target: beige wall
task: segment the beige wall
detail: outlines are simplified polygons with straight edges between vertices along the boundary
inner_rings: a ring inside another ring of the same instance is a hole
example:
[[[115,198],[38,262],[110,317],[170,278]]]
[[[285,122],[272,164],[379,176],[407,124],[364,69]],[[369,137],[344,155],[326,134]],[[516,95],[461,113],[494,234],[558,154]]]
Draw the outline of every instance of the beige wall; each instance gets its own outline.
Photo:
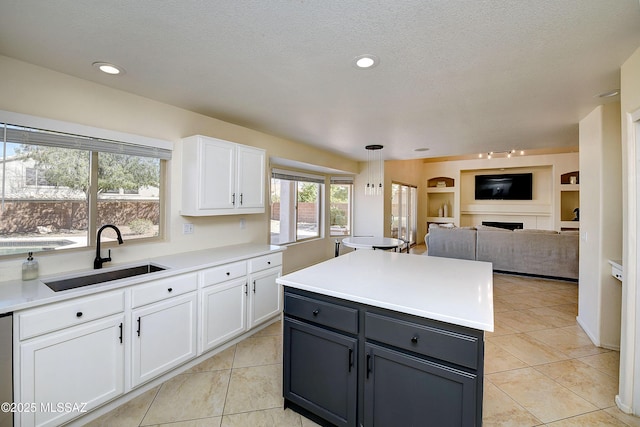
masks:
[[[599,106],[580,122],[580,170],[586,172],[581,174],[580,188],[582,196],[580,202],[580,254],[579,307],[578,322],[596,345],[619,350],[620,340],[620,323],[621,289],[620,283],[611,275],[611,268],[608,259],[619,260],[622,255],[622,200],[621,179],[620,104],[616,102]]]
[[[617,404],[622,409],[640,416],[640,316],[636,313],[640,305],[638,287],[638,226],[638,186],[637,173],[638,145],[640,141],[640,125],[633,123],[630,114],[640,110],[640,49],[627,59],[621,68],[621,99],[623,179],[623,253],[624,275],[622,287],[622,321],[620,363],[620,384],[619,395],[616,399]]]
[[[170,253],[249,242],[267,243],[268,239],[268,214],[243,215],[247,227],[240,229],[238,216],[187,218],[179,216],[181,187],[181,138],[195,134],[202,134],[267,149],[267,157],[278,157],[357,174],[357,162],[329,152],[201,115],[189,111],[5,57],[0,56],[0,67],[2,74],[0,81],[0,110],[3,110],[172,141],[174,145],[174,154],[169,167],[167,240],[162,243],[121,245],[113,250],[114,261],[125,262]],[[42,275],[90,267],[95,253],[88,249],[83,251],[63,254],[43,254],[38,256]],[[332,256],[332,241],[327,234],[326,239],[301,245],[294,250],[285,253],[285,270],[289,271]],[[20,260],[0,261],[0,277],[4,280],[20,278]],[[195,232],[191,235],[182,235],[182,225],[185,221],[195,224]]]

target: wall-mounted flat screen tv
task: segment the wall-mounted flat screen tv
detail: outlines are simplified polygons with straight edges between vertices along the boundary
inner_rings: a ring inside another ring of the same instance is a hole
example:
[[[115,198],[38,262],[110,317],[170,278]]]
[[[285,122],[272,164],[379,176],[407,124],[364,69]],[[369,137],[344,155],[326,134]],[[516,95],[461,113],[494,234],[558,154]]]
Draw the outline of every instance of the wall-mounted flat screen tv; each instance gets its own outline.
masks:
[[[475,175],[475,200],[532,200],[532,182],[533,180],[532,173],[520,173],[516,174]]]

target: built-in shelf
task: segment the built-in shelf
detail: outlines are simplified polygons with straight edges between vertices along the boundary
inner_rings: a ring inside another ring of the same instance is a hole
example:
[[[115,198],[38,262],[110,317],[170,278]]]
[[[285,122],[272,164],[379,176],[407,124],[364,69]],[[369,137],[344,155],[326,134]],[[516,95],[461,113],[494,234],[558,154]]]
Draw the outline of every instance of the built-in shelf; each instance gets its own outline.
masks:
[[[563,230],[575,230],[579,229],[579,221],[561,221],[560,226],[562,231]]]
[[[447,177],[434,177],[436,178],[432,178],[427,181],[427,185],[428,189],[437,188],[455,187],[455,181],[453,178]]]
[[[447,177],[436,177],[427,180],[427,223],[435,222],[436,223],[454,223],[457,208],[455,205],[455,194],[456,188],[454,179]]]
[[[577,214],[576,209],[579,209],[580,203],[580,195],[579,170],[565,173],[560,175],[560,225],[561,229],[579,229],[579,221],[575,221]]]
[[[568,185],[579,184],[580,180],[580,172],[578,171],[571,171],[573,172],[569,172],[562,174],[561,175],[561,180],[560,181],[561,185]]]
[[[437,217],[427,217],[427,222],[430,223],[453,223],[454,221],[454,217],[439,217],[435,216]]]

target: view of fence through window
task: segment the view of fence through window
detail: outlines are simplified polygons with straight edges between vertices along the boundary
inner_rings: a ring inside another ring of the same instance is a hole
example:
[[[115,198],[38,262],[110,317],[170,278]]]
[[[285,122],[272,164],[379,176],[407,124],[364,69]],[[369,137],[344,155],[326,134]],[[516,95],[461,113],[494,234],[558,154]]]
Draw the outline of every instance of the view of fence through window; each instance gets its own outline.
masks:
[[[331,178],[330,195],[330,236],[347,236],[351,234],[351,228],[352,194],[353,184],[349,183],[335,183],[334,178]]]
[[[271,183],[271,216],[270,227],[272,244],[282,244],[291,243],[320,236],[320,197],[322,184],[314,182],[299,181],[286,179],[272,178]]]
[[[4,136],[0,142],[0,256],[21,253],[92,245],[94,238],[87,235],[90,229],[106,224],[113,224],[119,227],[125,240],[158,236],[160,223],[161,163],[160,158],[105,152],[91,148],[92,140],[88,138],[8,125],[1,125],[0,134]],[[107,240],[116,236],[105,231],[103,238]],[[97,182],[91,183],[91,175],[97,176]],[[96,199],[95,208],[89,202]],[[80,149],[68,148],[79,145]],[[34,141],[41,143],[25,143]]]

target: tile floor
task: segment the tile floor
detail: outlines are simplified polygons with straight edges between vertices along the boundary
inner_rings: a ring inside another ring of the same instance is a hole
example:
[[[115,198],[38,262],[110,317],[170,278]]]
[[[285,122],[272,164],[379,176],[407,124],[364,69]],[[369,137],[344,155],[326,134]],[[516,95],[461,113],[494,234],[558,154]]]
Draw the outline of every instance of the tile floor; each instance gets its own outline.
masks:
[[[483,426],[550,426],[554,427],[585,426],[640,426],[640,419],[625,415],[616,408],[613,397],[617,394],[619,353],[595,347],[576,323],[577,305],[577,285],[572,283],[495,274],[494,282],[495,332],[486,334]],[[278,322],[185,372],[95,420],[89,425],[95,426],[250,427],[309,427],[317,425],[289,410],[282,411],[281,382],[281,326]]]

